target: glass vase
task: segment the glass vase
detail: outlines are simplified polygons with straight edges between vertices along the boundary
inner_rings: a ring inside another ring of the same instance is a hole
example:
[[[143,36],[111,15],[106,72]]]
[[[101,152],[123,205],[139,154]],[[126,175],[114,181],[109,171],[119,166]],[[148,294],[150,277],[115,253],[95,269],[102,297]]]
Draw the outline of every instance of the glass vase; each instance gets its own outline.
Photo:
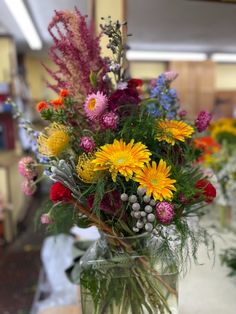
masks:
[[[82,314],[89,314],[164,314],[168,313],[174,314],[178,313],[178,274],[176,266],[173,262],[167,260],[163,261],[158,255],[157,239],[153,238],[150,234],[144,234],[132,237],[120,238],[109,236],[103,233],[100,239],[95,242],[88,250],[82,258],[80,262],[80,283]]]

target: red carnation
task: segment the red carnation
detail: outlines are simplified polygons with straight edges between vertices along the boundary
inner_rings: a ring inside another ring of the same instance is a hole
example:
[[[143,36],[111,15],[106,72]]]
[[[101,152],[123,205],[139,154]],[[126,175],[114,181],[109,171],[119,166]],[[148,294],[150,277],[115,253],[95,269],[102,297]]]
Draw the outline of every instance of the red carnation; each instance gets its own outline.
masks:
[[[214,186],[207,180],[206,179],[202,179],[198,181],[197,181],[195,186],[196,186],[197,189],[201,190],[202,194],[205,198],[205,202],[210,203],[213,201],[216,196],[216,190]],[[196,197],[198,197],[201,195],[197,194]]]
[[[65,202],[70,202],[73,198],[71,194],[71,193],[70,189],[69,189],[59,182],[55,182],[51,187],[50,192],[50,200],[55,203],[58,202],[62,201]]]

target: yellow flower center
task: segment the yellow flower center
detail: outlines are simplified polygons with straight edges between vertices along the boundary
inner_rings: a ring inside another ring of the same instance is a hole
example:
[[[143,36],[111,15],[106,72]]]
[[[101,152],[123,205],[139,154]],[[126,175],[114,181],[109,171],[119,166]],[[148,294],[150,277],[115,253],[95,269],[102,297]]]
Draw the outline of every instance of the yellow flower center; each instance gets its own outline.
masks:
[[[158,180],[154,178],[155,179],[151,179],[151,183],[154,185],[157,185],[158,184]]]
[[[96,103],[96,99],[95,98],[91,98],[88,103],[88,106],[89,110],[93,111],[95,109]]]
[[[46,145],[47,145],[48,150],[53,156],[57,156],[65,149],[69,142],[69,138],[68,134],[61,130],[56,130],[48,137]]]
[[[114,164],[122,165],[127,164],[128,161],[129,163],[129,158],[130,156],[126,154],[128,153],[118,153],[114,155],[113,160]]]

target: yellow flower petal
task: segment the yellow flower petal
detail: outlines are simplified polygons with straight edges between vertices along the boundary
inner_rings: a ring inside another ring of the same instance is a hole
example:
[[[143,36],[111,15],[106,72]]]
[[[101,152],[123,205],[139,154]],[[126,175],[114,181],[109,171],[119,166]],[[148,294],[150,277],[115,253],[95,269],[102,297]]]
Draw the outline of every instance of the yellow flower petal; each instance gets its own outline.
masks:
[[[186,138],[190,138],[192,135],[194,131],[193,127],[182,121],[174,120],[157,120],[156,129],[156,139],[159,141],[165,141],[170,144],[173,145],[177,142],[175,141],[180,141],[184,142]]]
[[[149,162],[151,153],[143,143],[139,142],[135,144],[133,139],[127,144],[122,140],[116,140],[116,138],[112,144],[107,144],[101,147],[101,150],[95,153],[95,158],[93,162],[95,166],[94,170],[107,170],[111,173],[112,179],[115,183],[118,173],[124,176],[127,181],[132,178],[135,171],[143,167],[145,163]]]
[[[38,149],[41,154],[46,156],[49,157],[54,157],[58,156],[66,149],[69,144],[70,139],[67,128],[63,125],[61,125],[56,123],[52,123],[49,127],[45,128],[44,133],[40,134],[40,135],[37,142],[38,144]]]
[[[152,164],[145,165],[143,168],[137,171],[134,180],[138,182],[142,188],[146,188],[146,195],[151,196],[156,200],[160,201],[167,200],[171,200],[173,196],[172,191],[176,191],[174,184],[177,181],[169,178],[171,167],[166,165],[166,162],[161,159],[157,167],[156,161],[152,161]]]

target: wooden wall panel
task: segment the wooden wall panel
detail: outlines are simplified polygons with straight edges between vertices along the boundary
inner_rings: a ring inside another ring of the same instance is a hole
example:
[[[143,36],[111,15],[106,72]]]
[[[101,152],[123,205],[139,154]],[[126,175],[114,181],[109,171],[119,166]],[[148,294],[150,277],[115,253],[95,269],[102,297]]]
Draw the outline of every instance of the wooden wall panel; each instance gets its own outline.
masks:
[[[216,118],[227,117],[231,117],[236,115],[236,90],[226,90],[228,91],[222,90],[218,90],[215,94],[215,98],[214,117]]]
[[[178,93],[181,103],[188,112],[190,116],[194,117],[199,111],[204,109],[207,110],[212,111],[214,105],[215,83],[215,65],[212,61],[196,62],[192,62],[174,61],[169,63],[169,70],[175,70],[180,74],[178,78],[173,85],[178,91]]]

